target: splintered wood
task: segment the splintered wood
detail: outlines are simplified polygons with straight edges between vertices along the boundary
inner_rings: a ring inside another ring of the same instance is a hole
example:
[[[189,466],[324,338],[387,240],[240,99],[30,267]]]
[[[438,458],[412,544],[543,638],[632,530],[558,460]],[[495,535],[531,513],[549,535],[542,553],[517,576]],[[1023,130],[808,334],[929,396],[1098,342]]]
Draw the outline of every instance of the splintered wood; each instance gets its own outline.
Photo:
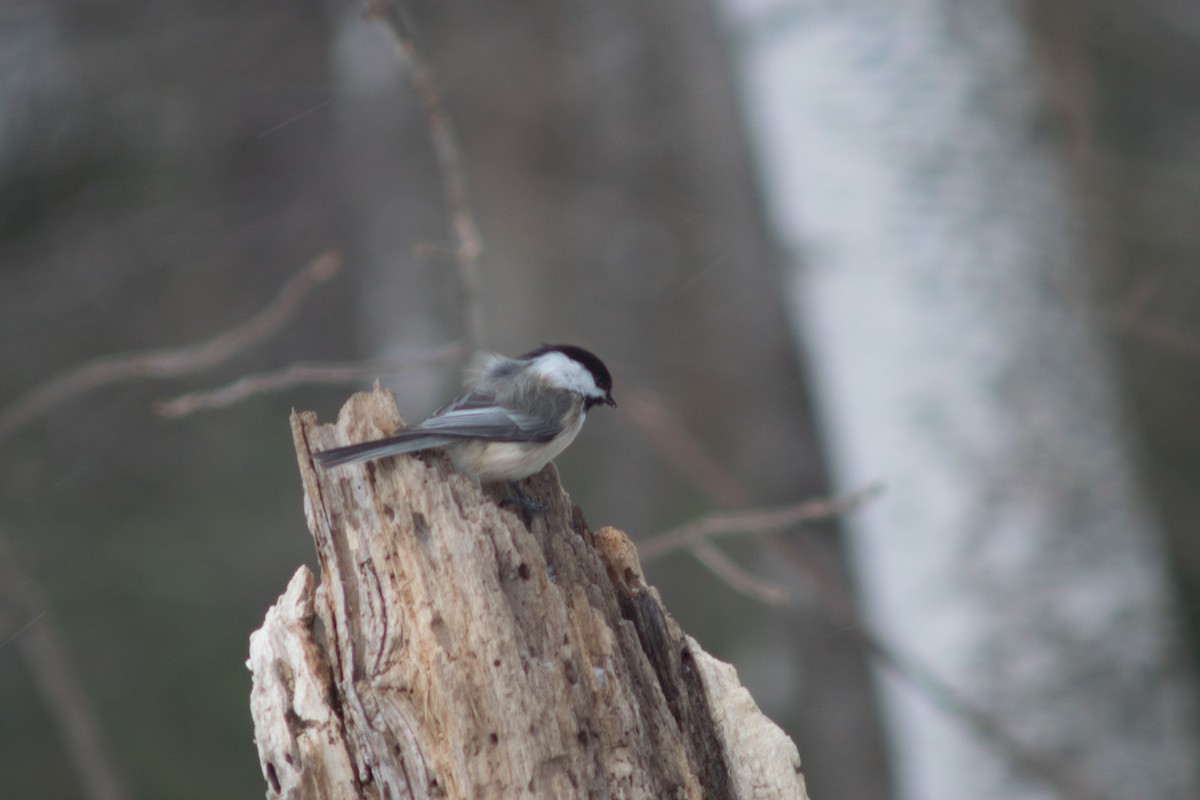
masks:
[[[318,426],[312,413],[293,414],[292,426],[305,493],[305,510],[321,565],[320,583],[302,566],[250,642],[251,708],[269,798],[463,798],[474,800],[609,798],[805,799],[796,746],[758,710],[730,667],[708,656],[666,613],[655,590],[646,585],[633,544],[612,527],[592,532],[562,489],[552,465],[524,484],[526,492],[550,509],[532,516],[529,529],[519,515],[498,504],[505,487],[480,489],[437,454],[396,458],[328,470],[313,466],[311,451],[390,434],[403,426],[391,394],[378,388],[350,399],[335,425]]]

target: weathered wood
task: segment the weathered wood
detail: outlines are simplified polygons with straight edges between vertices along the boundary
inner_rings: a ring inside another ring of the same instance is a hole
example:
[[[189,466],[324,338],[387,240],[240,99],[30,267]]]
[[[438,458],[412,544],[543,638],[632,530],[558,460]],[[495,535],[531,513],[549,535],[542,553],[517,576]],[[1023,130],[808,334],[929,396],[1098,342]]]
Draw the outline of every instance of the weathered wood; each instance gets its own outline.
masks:
[[[378,388],[350,399],[335,426],[318,426],[312,413],[293,414],[292,424],[305,493],[305,510],[321,563],[321,585],[302,567],[251,640],[252,710],[268,798],[458,798],[509,800],[516,798],[805,798],[795,745],[757,709],[730,667],[714,660],[683,634],[644,580],[634,547],[625,534],[608,527],[593,533],[560,486],[553,465],[523,484],[527,493],[550,508],[529,522],[498,504],[500,488],[483,489],[452,469],[442,456],[403,457],[326,471],[314,467],[310,451],[392,433],[402,425],[391,394]]]

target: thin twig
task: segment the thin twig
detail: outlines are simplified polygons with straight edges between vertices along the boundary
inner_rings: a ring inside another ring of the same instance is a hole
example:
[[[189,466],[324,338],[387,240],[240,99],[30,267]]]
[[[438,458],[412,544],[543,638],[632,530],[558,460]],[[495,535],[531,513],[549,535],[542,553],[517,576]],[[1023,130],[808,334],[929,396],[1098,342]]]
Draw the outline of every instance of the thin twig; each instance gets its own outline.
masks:
[[[930,670],[896,651],[866,625],[840,571],[817,551],[817,542],[793,538],[786,547],[768,540],[768,546],[802,573],[829,614],[844,632],[855,638],[872,659],[915,690],[939,710],[963,724],[1023,774],[1052,787],[1065,800],[1111,800],[1089,785],[1063,760],[1032,749],[1010,734],[997,717],[976,705]],[[669,414],[649,395],[633,395],[626,389],[621,406],[634,405],[632,417],[646,438],[687,476],[715,498],[732,505],[742,504],[750,493]],[[848,510],[873,497],[880,489],[874,486],[840,499],[814,501],[815,505],[799,504],[772,512],[746,512],[745,516],[730,513],[701,519],[637,546],[641,561],[657,558],[677,547],[688,547],[693,555],[697,549],[688,542],[706,542],[705,536],[753,530],[755,534],[787,525],[768,525],[801,516],[805,505],[813,512],[834,512],[834,506],[845,503]]]
[[[808,500],[778,509],[716,513],[682,525],[639,543],[638,547],[640,560],[645,563],[661,557],[675,550],[696,544],[716,535],[755,535],[774,532],[803,523],[834,518],[855,510],[882,493],[881,485],[874,485],[838,498]]]
[[[243,323],[206,341],[177,348],[103,356],[75,367],[30,390],[0,410],[0,441],[61,403],[92,390],[122,381],[140,378],[169,378],[200,371],[220,364],[276,332],[295,314],[304,299],[314,287],[332,278],[341,267],[342,257],[338,250],[329,250],[317,257],[285,284],[271,303]]]
[[[964,726],[1022,774],[1052,787],[1064,800],[1113,800],[1087,784],[1066,761],[1030,748],[1009,732],[997,716],[975,704],[929,669],[907,657],[883,641],[860,617],[856,603],[840,570],[814,540],[791,539],[786,547],[778,542],[767,542],[774,552],[786,559],[803,575],[829,615],[846,635],[853,636],[872,660],[898,677],[941,711]],[[743,504],[750,492],[648,395],[632,395],[627,389],[621,403],[624,409],[632,399],[632,417],[648,440],[658,445],[662,453],[701,488],[724,503]],[[737,514],[723,514],[685,525],[646,543],[639,544],[639,556],[643,562],[686,544],[685,540],[705,542],[703,537],[721,532],[737,533]],[[772,512],[747,512],[758,519],[744,519],[740,522],[766,523],[797,513],[806,503]],[[880,490],[876,486],[841,499],[816,503],[837,503],[852,499],[863,502]],[[690,546],[688,551],[695,555],[695,546]]]
[[[2,649],[16,639],[27,630],[37,623],[49,613],[43,610],[31,618],[15,630],[0,641],[0,649]],[[0,635],[3,635],[4,629],[8,624],[8,620],[4,617],[0,617]],[[10,612],[14,609],[9,609]]]
[[[749,573],[715,546],[707,542],[702,541],[690,544],[689,553],[731,588],[765,604],[774,605],[788,605],[791,600],[791,593],[786,589]]]
[[[19,567],[7,543],[0,538],[0,599],[12,610],[12,616],[24,615],[29,621],[5,639],[5,644],[13,643],[25,662],[44,704],[56,726],[65,751],[81,782],[84,796],[93,800],[120,800],[127,795],[115,768],[105,753],[96,719],[48,611],[46,602],[26,572]]]
[[[677,419],[667,412],[663,404],[650,393],[631,387],[622,387],[621,410],[639,429],[644,438],[657,448],[671,463],[705,492],[722,504],[730,506],[747,505],[750,501],[750,493],[680,425]]]
[[[469,351],[478,350],[484,341],[485,325],[481,289],[480,259],[483,252],[483,241],[470,206],[467,185],[461,152],[437,88],[433,74],[416,47],[411,23],[407,19],[400,0],[367,0],[367,16],[381,23],[388,31],[396,54],[410,66],[410,81],[423,105],[430,137],[438,163],[449,218],[456,238],[455,261],[458,271],[460,294],[464,312],[465,338]]]
[[[395,374],[412,369],[456,361],[464,354],[464,347],[456,342],[384,361],[373,361],[320,364],[298,363],[273,371],[243,377],[232,383],[218,388],[192,392],[154,404],[155,411],[164,417],[177,418],[201,411],[227,408],[248,398],[300,385],[352,383],[386,374]]]
[[[711,496],[728,505],[743,505],[751,495],[680,425],[650,393],[627,387],[622,394],[622,407],[644,436],[682,472]],[[731,588],[766,603],[784,604],[790,601],[790,593],[763,578],[753,575],[725,555],[716,546],[696,539],[688,547],[689,553]],[[648,552],[645,543],[639,543],[639,554],[643,561],[657,556],[653,544]]]

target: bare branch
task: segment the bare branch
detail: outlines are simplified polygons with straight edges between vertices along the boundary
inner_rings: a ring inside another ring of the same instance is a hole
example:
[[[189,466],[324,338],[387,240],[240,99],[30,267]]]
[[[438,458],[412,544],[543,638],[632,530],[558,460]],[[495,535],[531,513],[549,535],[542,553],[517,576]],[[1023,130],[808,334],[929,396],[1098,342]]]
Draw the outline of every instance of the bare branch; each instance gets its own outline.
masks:
[[[787,605],[791,600],[791,593],[785,588],[766,581],[748,572],[711,543],[701,541],[690,545],[689,553],[731,588],[760,602],[771,605]]]
[[[250,397],[278,391],[300,385],[350,383],[374,378],[380,375],[400,373],[412,369],[456,361],[464,355],[464,347],[457,343],[450,343],[385,361],[348,362],[323,364],[297,363],[275,371],[245,376],[230,384],[218,388],[193,392],[155,404],[155,411],[164,417],[177,418],[201,411],[227,408]]]
[[[838,498],[810,500],[775,510],[757,510],[717,513],[682,525],[639,543],[639,554],[644,564],[683,547],[691,546],[717,535],[755,535],[774,532],[803,523],[834,518],[853,511],[881,494],[883,488],[877,484]]]
[[[478,349],[484,341],[485,324],[482,298],[480,261],[483,251],[483,241],[470,206],[462,156],[431,71],[417,50],[412,31],[412,25],[407,21],[400,0],[367,0],[367,16],[381,23],[387,29],[398,57],[409,65],[411,72],[410,82],[420,98],[426,117],[430,137],[438,162],[448,214],[455,235],[454,262],[457,267],[461,299],[464,310],[465,337],[469,352]]]
[[[84,796],[93,800],[119,800],[127,796],[115,768],[105,753],[95,716],[67,655],[44,598],[26,572],[20,568],[7,542],[0,539],[0,597],[13,618],[23,616],[29,620],[3,639],[5,644],[14,643],[25,662],[46,708],[57,729],[64,749],[81,782]]]
[[[677,422],[657,399],[647,392],[626,388],[622,395],[622,407],[648,440],[678,469],[710,495],[725,503],[736,505],[746,503],[751,494]],[[781,605],[790,602],[790,592],[748,572],[713,545],[698,538],[688,543],[689,553],[733,590],[768,604]],[[655,539],[639,544],[639,555],[645,563],[659,555],[653,552]]]
[[[737,479],[730,476],[722,464],[704,449],[694,437],[689,434],[652,394],[634,389],[622,388],[621,408],[639,428],[646,439],[678,469],[704,491],[723,504],[733,506],[744,505],[750,502],[750,493]]]
[[[847,582],[837,565],[810,540],[792,539],[788,547],[769,541],[772,551],[788,561],[802,575],[831,618],[839,624],[845,634],[854,637],[873,660],[919,692],[932,705],[959,722],[1022,773],[1053,788],[1065,800],[1112,800],[1092,787],[1084,784],[1066,759],[1033,750],[1007,731],[995,716],[974,703],[926,667],[913,661],[882,640],[862,619]],[[705,553],[696,551],[697,541],[720,553],[705,537],[722,534],[764,533],[794,524],[844,513],[873,498],[881,489],[876,485],[841,498],[805,502],[773,511],[755,511],[714,515],[682,526],[637,545],[642,564],[683,546],[712,570]],[[649,441],[697,485],[722,502],[742,504],[750,493],[649,395],[636,393],[631,399],[627,390],[621,407],[632,406],[631,415]],[[714,571],[730,586],[743,592],[742,576],[722,574],[720,565]],[[751,578],[744,592],[754,597],[758,580]]]
[[[295,314],[304,299],[314,287],[332,278],[341,267],[342,257],[339,251],[331,249],[317,257],[285,284],[271,303],[242,324],[206,341],[183,347],[104,356],[82,364],[59,375],[27,392],[0,410],[0,440],[67,400],[103,386],[138,378],[168,378],[197,372],[220,364],[276,332]]]

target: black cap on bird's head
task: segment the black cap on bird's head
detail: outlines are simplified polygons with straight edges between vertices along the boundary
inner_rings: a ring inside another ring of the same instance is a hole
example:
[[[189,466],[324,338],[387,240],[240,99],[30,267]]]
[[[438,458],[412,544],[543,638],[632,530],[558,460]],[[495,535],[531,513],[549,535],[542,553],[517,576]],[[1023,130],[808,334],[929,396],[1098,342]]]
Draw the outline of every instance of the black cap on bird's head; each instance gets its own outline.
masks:
[[[611,374],[603,362],[594,354],[584,348],[574,345],[545,345],[519,357],[523,360],[531,360],[547,354],[557,352],[578,363],[589,373],[596,387],[602,396],[585,395],[585,402],[588,407],[603,403],[612,407],[618,406],[611,394],[613,383]]]

